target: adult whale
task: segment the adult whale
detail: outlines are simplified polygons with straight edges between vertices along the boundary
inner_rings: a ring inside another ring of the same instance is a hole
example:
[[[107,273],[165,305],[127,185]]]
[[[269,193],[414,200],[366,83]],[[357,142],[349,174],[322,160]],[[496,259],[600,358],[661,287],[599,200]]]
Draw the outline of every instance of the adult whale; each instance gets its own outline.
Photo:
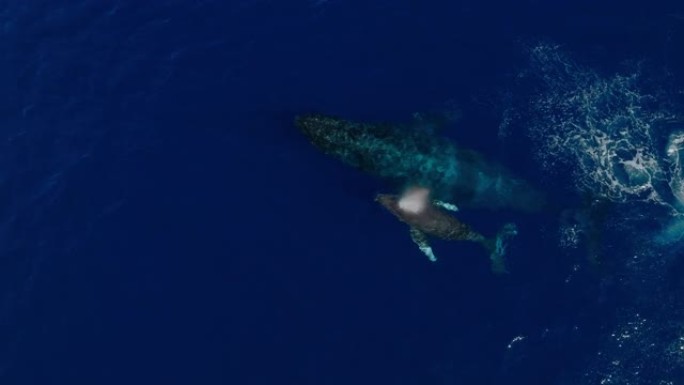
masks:
[[[435,135],[433,131],[419,126],[354,122],[328,115],[310,114],[295,117],[295,124],[311,143],[323,152],[340,160],[347,164],[395,183],[395,187],[402,189],[412,186],[421,186],[429,189],[433,198],[441,201],[454,202],[463,207],[536,211],[544,205],[543,195],[521,179],[515,177],[502,166],[486,160],[476,152],[458,147],[449,140]]]

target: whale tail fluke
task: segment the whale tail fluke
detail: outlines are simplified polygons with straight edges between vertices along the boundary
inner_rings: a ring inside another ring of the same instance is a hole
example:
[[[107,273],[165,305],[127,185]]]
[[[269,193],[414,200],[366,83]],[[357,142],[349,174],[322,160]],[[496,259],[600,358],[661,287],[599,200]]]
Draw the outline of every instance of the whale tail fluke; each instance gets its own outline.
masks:
[[[484,246],[490,254],[491,268],[494,273],[499,274],[507,273],[507,271],[504,257],[506,252],[509,240],[517,234],[517,227],[512,223],[508,223],[502,227],[494,238],[488,238],[483,241]]]

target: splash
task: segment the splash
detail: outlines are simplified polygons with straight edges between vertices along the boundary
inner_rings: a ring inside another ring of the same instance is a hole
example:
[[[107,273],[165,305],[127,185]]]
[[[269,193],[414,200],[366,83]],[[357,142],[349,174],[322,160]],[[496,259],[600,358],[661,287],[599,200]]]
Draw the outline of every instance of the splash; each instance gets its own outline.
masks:
[[[684,205],[684,174],[683,172],[684,154],[682,150],[684,150],[684,132],[673,132],[669,138],[666,154],[668,158],[670,167],[670,174],[672,177],[669,183],[672,192],[680,205]]]
[[[560,230],[560,247],[576,248],[581,239],[593,240],[592,232],[606,242],[612,251],[610,258],[613,275],[604,270],[605,283],[616,285],[625,296],[614,317],[603,329],[609,331],[599,336],[596,354],[587,358],[580,372],[569,371],[560,384],[633,384],[650,383],[673,384],[684,376],[684,325],[682,321],[681,275],[683,268],[680,257],[684,242],[684,131],[671,129],[684,119],[671,103],[664,84],[652,81],[640,65],[633,65],[621,73],[607,75],[579,64],[554,45],[538,44],[529,49],[529,68],[518,75],[521,83],[532,88],[523,102],[506,111],[500,132],[503,138],[508,137],[516,126],[523,127],[533,144],[536,158],[552,179],[568,169],[573,189],[591,201],[608,203],[612,209],[603,217],[605,225],[597,227],[593,218],[601,213],[594,208],[568,218]],[[565,284],[574,284],[571,276]]]
[[[594,70],[579,65],[554,45],[541,44],[530,48],[530,68],[522,73],[519,78],[535,83],[538,91],[529,101],[527,115],[532,118],[524,123],[528,125],[528,133],[536,148],[536,157],[547,171],[565,167],[570,169],[575,186],[579,191],[588,192],[597,197],[615,202],[641,201],[674,206],[671,194],[666,188],[671,176],[661,157],[655,134],[656,128],[678,117],[661,103],[657,91],[650,91],[644,85],[644,77],[638,67],[631,72],[604,77]],[[508,110],[501,131],[506,133],[512,113]]]
[[[633,65],[623,73],[604,75],[593,69],[579,65],[556,45],[539,44],[529,49],[529,68],[518,76],[535,84],[535,94],[528,100],[525,113],[511,108],[505,112],[500,132],[509,132],[512,116],[530,117],[525,123],[528,135],[534,144],[536,157],[545,170],[551,173],[569,168],[576,191],[596,198],[616,203],[648,203],[666,208],[669,212],[660,219],[663,229],[653,240],[660,245],[671,245],[684,240],[684,130],[672,131],[673,124],[684,122],[682,114],[668,102],[670,97],[661,85],[651,81],[639,65]],[[561,229],[561,243],[569,247],[576,243],[583,228],[575,226]],[[659,138],[666,138],[666,144]]]

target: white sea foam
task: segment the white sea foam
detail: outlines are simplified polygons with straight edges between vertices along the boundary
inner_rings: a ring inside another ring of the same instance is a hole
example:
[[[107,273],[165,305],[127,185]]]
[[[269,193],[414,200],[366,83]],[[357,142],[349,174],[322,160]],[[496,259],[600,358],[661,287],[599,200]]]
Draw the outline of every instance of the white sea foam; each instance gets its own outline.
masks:
[[[575,63],[556,46],[541,44],[530,48],[530,68],[519,75],[532,80],[538,87],[529,99],[506,112],[500,131],[503,138],[509,136],[515,119],[519,119],[533,143],[536,156],[549,176],[570,168],[575,189],[601,201],[611,201],[620,208],[611,212],[610,222],[597,230],[588,225],[594,218],[574,218],[560,227],[560,245],[565,248],[577,248],[581,239],[593,236],[588,230],[600,232],[615,254],[607,257],[614,263],[622,262],[620,274],[611,277],[632,300],[628,305],[622,305],[607,329],[612,331],[599,337],[597,355],[588,359],[581,372],[571,374],[561,383],[584,384],[626,384],[651,383],[674,384],[684,369],[684,328],[680,298],[661,283],[672,274],[684,244],[684,131],[672,131],[672,122],[684,122],[681,116],[667,103],[668,97],[658,83],[646,84],[644,76],[637,67],[625,74],[604,75]],[[663,228],[653,232],[649,230],[655,222]],[[642,309],[649,310],[649,317],[642,316]],[[565,282],[571,286],[574,273]]]
[[[536,146],[536,156],[546,170],[555,170],[561,163],[571,168],[577,189],[614,202],[643,201],[673,205],[668,193],[664,194],[660,186],[668,184],[672,175],[660,155],[663,151],[657,147],[653,132],[659,124],[669,120],[676,119],[676,115],[657,103],[659,96],[643,90],[641,74],[637,68],[631,73],[603,77],[594,70],[580,66],[566,55],[556,46],[541,44],[530,49],[530,68],[520,76],[534,78],[542,84],[541,91],[534,95],[529,104],[531,119],[528,123],[528,133]],[[516,115],[508,111],[507,116]],[[682,140],[676,143],[681,146]]]

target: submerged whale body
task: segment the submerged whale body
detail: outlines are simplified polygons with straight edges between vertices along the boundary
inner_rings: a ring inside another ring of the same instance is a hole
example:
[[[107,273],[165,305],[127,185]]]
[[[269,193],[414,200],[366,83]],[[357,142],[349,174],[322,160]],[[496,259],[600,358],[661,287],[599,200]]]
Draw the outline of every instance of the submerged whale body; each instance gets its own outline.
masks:
[[[447,139],[438,137],[428,130],[397,125],[354,122],[326,115],[310,114],[296,117],[295,124],[311,143],[325,153],[349,165],[397,184],[402,188],[414,185],[422,186],[430,190],[434,199],[456,202],[461,206],[496,209],[505,208],[529,211],[540,209],[544,203],[542,195],[524,181],[514,177],[501,166],[488,161],[474,151],[459,148]]]

